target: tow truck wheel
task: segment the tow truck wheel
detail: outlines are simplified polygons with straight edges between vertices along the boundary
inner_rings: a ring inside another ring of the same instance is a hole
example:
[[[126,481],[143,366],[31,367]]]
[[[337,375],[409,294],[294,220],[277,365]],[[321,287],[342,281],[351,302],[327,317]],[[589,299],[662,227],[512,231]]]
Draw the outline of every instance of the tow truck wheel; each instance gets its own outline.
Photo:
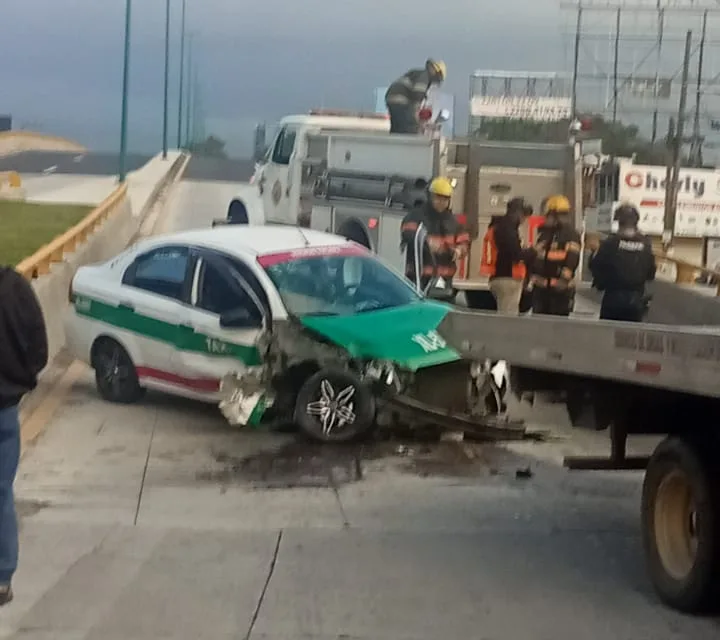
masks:
[[[327,443],[339,443],[353,441],[369,433],[374,425],[375,417],[375,401],[371,391],[358,377],[346,371],[329,369],[322,369],[305,381],[297,396],[294,413],[294,421],[305,434],[314,440]]]
[[[645,553],[650,575],[656,590],[663,601],[678,610],[689,613],[704,613],[716,608],[720,602],[720,476],[709,461],[708,448],[677,438],[669,438],[658,446],[647,467],[642,495],[642,530]]]

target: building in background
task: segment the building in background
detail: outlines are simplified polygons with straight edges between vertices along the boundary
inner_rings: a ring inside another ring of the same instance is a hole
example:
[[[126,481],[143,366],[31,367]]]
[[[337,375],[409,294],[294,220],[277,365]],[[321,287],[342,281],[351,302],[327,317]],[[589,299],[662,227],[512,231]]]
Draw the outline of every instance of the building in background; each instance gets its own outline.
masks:
[[[10,131],[12,128],[12,115],[0,114],[0,132]]]
[[[442,134],[448,136],[453,136],[455,131],[455,97],[451,94],[439,92],[431,89],[428,102],[432,105],[433,111],[433,118],[437,117],[438,113],[443,109],[447,109],[450,113],[450,119],[442,125]],[[374,90],[374,109],[376,113],[386,113],[385,96],[388,87],[379,87]]]

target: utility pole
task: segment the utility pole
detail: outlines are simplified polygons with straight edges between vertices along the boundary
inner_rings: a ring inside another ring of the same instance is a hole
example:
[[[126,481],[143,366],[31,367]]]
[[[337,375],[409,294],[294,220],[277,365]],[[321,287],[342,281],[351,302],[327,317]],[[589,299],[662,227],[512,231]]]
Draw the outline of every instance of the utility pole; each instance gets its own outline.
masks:
[[[618,6],[616,16],[616,22],[614,46],[613,71],[613,100],[612,121],[614,125],[617,120],[619,88],[618,85],[619,61],[619,51],[620,35],[622,10]]]
[[[169,60],[170,38],[170,0],[166,0],[165,41],[164,83],[163,123],[163,159],[167,159],[168,153],[168,128],[169,88]]]
[[[694,116],[691,152],[691,157],[693,164],[697,167],[702,167],[702,145],[700,123],[702,96],[702,79],[707,26],[708,12],[703,13],[701,37],[698,54],[698,67],[696,85],[695,110]]]
[[[122,91],[121,116],[121,133],[118,174],[120,183],[125,182],[127,175],[127,148],[128,126],[128,103],[129,81],[130,49],[131,15],[131,0],[126,0],[125,21],[124,53],[123,68]]]
[[[193,58],[194,40],[194,34],[188,34],[188,41],[187,70],[187,92],[186,103],[185,134],[185,148],[189,149],[191,144],[190,135],[190,127],[192,115],[193,97],[192,75],[194,62]]]
[[[571,108],[571,116],[574,118],[577,114],[577,79],[579,67],[579,61],[581,37],[582,19],[583,6],[579,4],[577,11],[576,31],[575,35],[574,52],[573,72],[572,81]]]
[[[686,34],[685,50],[683,63],[680,95],[676,128],[672,139],[671,154],[669,154],[666,176],[664,219],[663,245],[666,251],[671,247],[674,233],[676,214],[678,189],[677,190],[683,143],[684,126],[686,114],[689,69],[691,53],[692,37],[692,31],[688,30]]]
[[[186,26],[186,4],[187,0],[182,0],[181,25],[180,54],[179,85],[178,121],[177,132],[177,144],[179,150],[183,148],[182,134],[183,130],[183,111],[184,89],[184,74],[185,52]]]

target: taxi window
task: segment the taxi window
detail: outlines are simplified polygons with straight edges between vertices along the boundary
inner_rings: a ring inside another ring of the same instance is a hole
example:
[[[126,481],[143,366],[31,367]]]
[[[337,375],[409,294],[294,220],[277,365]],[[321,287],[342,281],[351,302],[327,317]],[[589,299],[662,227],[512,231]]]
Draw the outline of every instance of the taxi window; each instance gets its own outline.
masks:
[[[168,247],[155,250],[138,258],[128,269],[123,278],[123,284],[130,286],[161,296],[181,301],[185,298],[185,287],[189,258],[189,253],[187,249],[180,247]]]

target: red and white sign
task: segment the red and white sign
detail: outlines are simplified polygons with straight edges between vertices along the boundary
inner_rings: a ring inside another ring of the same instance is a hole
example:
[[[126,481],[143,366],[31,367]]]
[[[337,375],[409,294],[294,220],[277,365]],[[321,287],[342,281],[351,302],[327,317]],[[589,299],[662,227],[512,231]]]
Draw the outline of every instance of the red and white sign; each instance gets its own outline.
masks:
[[[347,244],[337,245],[330,245],[300,248],[295,250],[261,255],[256,259],[263,268],[267,268],[278,264],[290,262],[297,260],[322,257],[357,256],[366,256],[371,253],[364,247],[353,242],[348,242]]]
[[[716,236],[720,235],[720,171],[701,169],[681,169],[679,175],[675,235],[690,237]],[[628,160],[620,160],[619,165],[618,201],[635,204],[640,213],[640,229],[646,233],[659,236],[664,231],[664,216],[666,177],[666,168],[661,166],[645,165],[637,165]]]

